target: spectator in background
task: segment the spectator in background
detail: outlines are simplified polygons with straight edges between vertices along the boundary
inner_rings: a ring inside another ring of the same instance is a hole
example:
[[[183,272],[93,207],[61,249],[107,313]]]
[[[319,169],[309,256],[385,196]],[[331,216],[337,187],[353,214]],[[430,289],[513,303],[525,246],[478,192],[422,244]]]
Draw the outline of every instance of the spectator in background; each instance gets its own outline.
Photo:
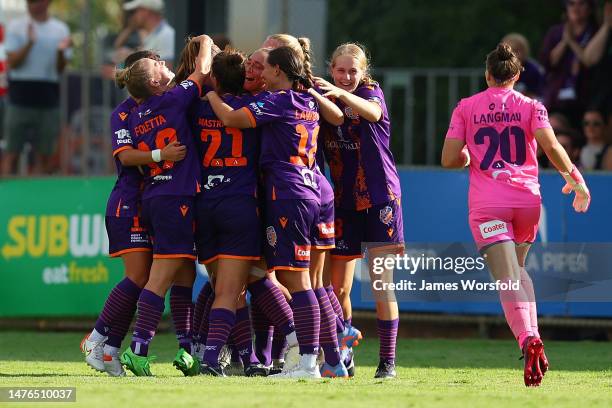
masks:
[[[522,64],[524,69],[515,85],[515,90],[529,97],[541,100],[543,95],[544,79],[544,71],[540,64],[530,57],[530,46],[528,41],[522,34],[516,33],[510,33],[503,37],[501,41],[509,44],[512,48]]]
[[[11,21],[7,28],[6,45],[7,59],[9,67],[9,95],[4,124],[4,133],[7,141],[6,153],[2,162],[2,174],[15,174],[16,159],[26,142],[30,142],[35,156],[32,170],[33,174],[47,174],[56,171],[51,160],[56,150],[60,127],[59,96],[59,77],[66,65],[71,54],[71,45],[69,28],[65,23],[49,15],[48,11],[50,0],[27,0],[28,15]]]
[[[573,129],[569,120],[566,116],[561,113],[556,112],[549,115],[549,122],[555,133],[562,129]]]
[[[584,139],[578,131],[572,127],[570,122],[566,116],[561,113],[556,112],[549,115],[549,122],[559,142],[565,149],[569,156],[577,167],[581,167],[580,162],[580,153],[581,149],[584,144]],[[541,168],[549,168],[551,167],[548,159],[539,146],[538,149],[538,163]]]
[[[578,123],[586,105],[590,99],[588,94],[589,88],[587,70],[585,64],[584,49],[597,31],[597,24],[595,18],[594,0],[565,0],[565,22],[551,27],[544,38],[540,56],[540,60],[546,71],[546,84],[544,94],[544,103],[549,110],[563,112],[574,124]]]
[[[604,5],[603,14],[603,22],[600,28],[584,50],[585,65],[593,68],[593,96],[591,102],[594,106],[605,106],[609,109],[612,105],[612,38],[611,34],[612,28],[612,0],[607,0]],[[612,113],[609,110],[608,114]]]
[[[586,139],[586,144],[582,149],[580,155],[580,160],[584,169],[589,170],[602,170],[603,158],[609,148],[605,133],[605,116],[601,111],[594,109],[589,109],[584,113],[583,122],[583,132]]]
[[[141,42],[139,49],[144,50],[152,50],[156,52],[160,55],[160,59],[165,61],[167,65],[171,68],[174,62],[175,56],[175,31],[163,17],[164,5],[164,0],[133,0],[126,2],[123,6],[124,10],[133,13],[128,16],[128,24],[115,43],[115,47],[123,47],[123,41],[128,39],[132,32],[137,30],[140,36]]]
[[[561,144],[574,164],[578,167],[581,167],[580,162],[581,142],[581,138],[579,134],[574,130],[570,129],[562,129],[558,130],[555,130],[555,134],[559,143]]]

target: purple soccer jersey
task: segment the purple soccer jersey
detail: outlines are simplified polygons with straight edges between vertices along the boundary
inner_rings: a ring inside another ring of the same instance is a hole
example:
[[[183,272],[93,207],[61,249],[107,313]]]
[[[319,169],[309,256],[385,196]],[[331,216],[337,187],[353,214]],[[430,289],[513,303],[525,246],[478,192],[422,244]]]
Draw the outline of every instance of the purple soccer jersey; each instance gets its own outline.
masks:
[[[202,178],[202,195],[206,198],[215,198],[233,195],[248,195],[255,196],[257,188],[257,164],[259,157],[260,134],[259,129],[241,129],[225,127],[214,113],[209,103],[201,101],[190,114],[201,162]],[[240,96],[222,95],[223,101],[233,108],[238,109],[243,107],[255,99],[249,95]]]
[[[335,128],[326,127],[324,146],[329,165],[334,186],[337,207],[360,210],[391,201],[401,196],[399,177],[396,168],[394,159],[389,147],[390,139],[390,121],[383,94],[378,84],[374,83],[370,85],[360,85],[353,94],[378,104],[382,107],[382,116],[378,122],[373,123],[361,118],[348,106],[339,100],[335,101],[338,107],[343,111],[345,118],[344,124]]]
[[[320,198],[320,193],[315,172],[315,156],[317,148],[317,138],[319,130],[319,106],[315,99],[307,93],[290,90],[284,90],[257,95],[257,99],[243,108],[249,114],[253,128],[263,125],[261,146],[260,165],[263,172],[266,191],[266,199],[313,199],[319,202]]]
[[[157,149],[161,149],[171,142],[176,141],[186,146],[187,150],[185,158],[179,162],[163,161],[143,166],[144,176],[144,186],[143,199],[164,195],[173,195],[194,196],[198,190],[200,174],[199,170],[196,145],[188,122],[186,113],[191,104],[198,99],[200,92],[199,85],[190,80],[185,80],[170,90],[160,95],[153,96],[139,106],[129,115],[129,128],[131,132],[133,142],[139,150],[150,151]]]
[[[118,178],[111,192],[107,203],[106,216],[123,217],[134,217],[138,215],[138,202],[139,204],[143,177],[137,167],[127,166],[123,166],[118,158],[118,154],[122,151],[129,149],[136,148],[132,140],[130,132],[128,128],[128,118],[130,114],[137,106],[136,102],[132,99],[128,98],[116,107],[112,113],[110,123],[112,147]]]

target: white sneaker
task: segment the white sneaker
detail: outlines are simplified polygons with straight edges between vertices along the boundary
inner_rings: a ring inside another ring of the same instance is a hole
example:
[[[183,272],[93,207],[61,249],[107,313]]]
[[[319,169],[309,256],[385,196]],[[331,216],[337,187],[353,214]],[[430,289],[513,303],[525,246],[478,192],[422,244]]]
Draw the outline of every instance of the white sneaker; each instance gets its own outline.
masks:
[[[114,355],[104,354],[103,357],[104,369],[108,374],[110,376],[117,377],[121,377],[126,375],[125,371],[121,363],[118,355]]]
[[[201,364],[203,362],[203,358],[205,347],[205,345],[201,343],[193,343],[192,346],[192,353],[190,353],[192,356],[198,359]]]
[[[284,362],[283,371],[291,371],[298,367],[300,361],[299,346],[297,344],[288,347],[284,356]]]
[[[219,366],[225,368],[230,366],[231,362],[232,353],[230,348],[226,345],[223,345],[220,351],[219,356]]]
[[[318,366],[316,364],[316,356],[309,356],[305,355],[301,357],[300,362],[297,367],[289,370],[283,370],[282,373],[270,376],[274,378],[310,378],[317,379],[321,377]]]
[[[85,354],[85,360],[88,365],[95,370],[101,372],[105,372],[105,367],[103,359],[103,353],[104,343],[108,337],[104,337],[102,341],[96,342],[89,340],[89,333],[83,339],[80,345],[80,348],[83,354]]]

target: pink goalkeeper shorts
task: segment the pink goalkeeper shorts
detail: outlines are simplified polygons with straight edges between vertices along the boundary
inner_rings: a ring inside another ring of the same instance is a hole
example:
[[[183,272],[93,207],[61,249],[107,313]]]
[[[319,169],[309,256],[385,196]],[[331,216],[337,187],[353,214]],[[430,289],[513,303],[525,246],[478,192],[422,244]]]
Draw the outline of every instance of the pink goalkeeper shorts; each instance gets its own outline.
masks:
[[[534,242],[537,234],[541,208],[539,207],[515,208],[486,208],[470,211],[469,216],[469,223],[471,231],[477,246],[481,251],[487,247],[493,244],[506,241],[513,241],[517,244]]]

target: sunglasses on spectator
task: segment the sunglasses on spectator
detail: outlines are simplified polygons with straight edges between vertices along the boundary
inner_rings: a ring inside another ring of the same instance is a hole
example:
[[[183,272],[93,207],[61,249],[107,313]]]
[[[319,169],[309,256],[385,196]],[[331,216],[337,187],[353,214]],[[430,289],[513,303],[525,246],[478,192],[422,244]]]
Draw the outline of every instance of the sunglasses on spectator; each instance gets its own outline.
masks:
[[[600,121],[590,121],[586,120],[582,122],[582,125],[586,127],[589,126],[599,127],[603,125],[604,124]]]

